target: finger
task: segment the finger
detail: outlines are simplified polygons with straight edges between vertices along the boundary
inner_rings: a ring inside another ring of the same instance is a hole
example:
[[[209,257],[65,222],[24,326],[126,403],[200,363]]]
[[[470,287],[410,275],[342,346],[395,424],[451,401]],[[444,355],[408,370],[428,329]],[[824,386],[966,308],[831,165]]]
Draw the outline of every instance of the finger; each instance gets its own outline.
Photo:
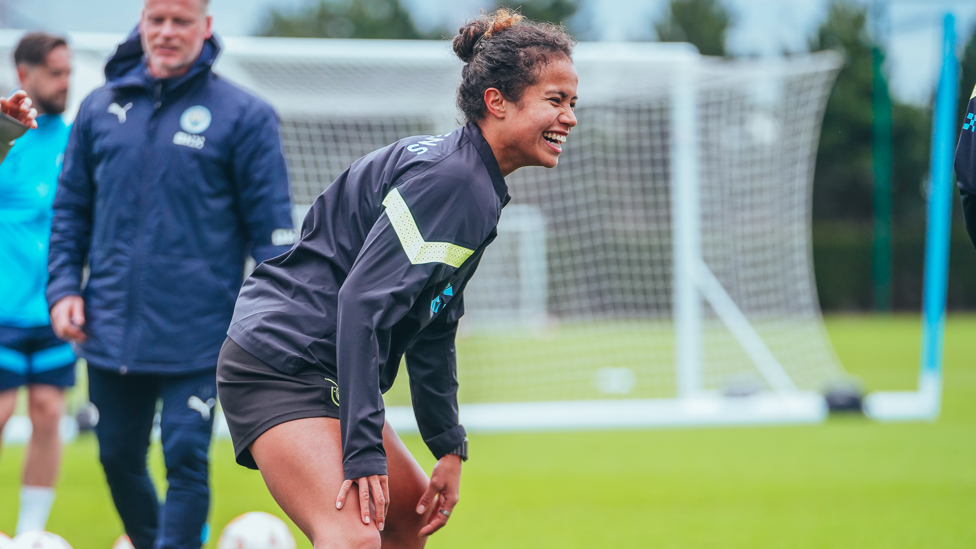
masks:
[[[83,302],[76,302],[72,304],[70,314],[71,312],[71,321],[73,325],[79,327],[83,327],[85,323],[84,307]]]
[[[336,505],[337,509],[341,509],[345,501],[346,497],[348,493],[351,488],[352,482],[351,480],[345,480],[341,486],[340,491],[337,498]]]
[[[1,104],[9,111],[16,111],[19,107],[20,104],[26,96],[25,92],[20,91],[11,95],[10,97],[0,100],[0,104]]]
[[[431,479],[426,490],[419,500],[416,510],[417,514],[423,514],[426,509],[433,503],[435,496],[443,489],[443,484],[435,474]]]
[[[384,475],[385,476],[380,476],[380,483],[382,491],[385,497],[386,503],[384,510],[384,517],[388,515],[390,505],[389,488],[388,476]]]
[[[388,504],[388,495],[382,487],[379,476],[370,476],[369,483],[373,493],[377,526],[378,530],[382,531],[384,528],[384,524],[386,516],[386,511]]]
[[[370,520],[369,513],[369,492],[368,479],[364,477],[359,479],[358,481],[362,519],[365,524],[369,524]]]
[[[73,326],[69,325],[65,331],[67,338],[71,341],[83,342],[86,338],[85,334],[79,329]]]
[[[22,99],[22,101],[20,101],[20,108],[21,108],[26,111],[30,109],[31,109],[32,104],[32,100],[24,95]]]
[[[71,323],[74,329],[76,340],[83,343],[87,340],[87,335],[84,333],[83,328],[86,322],[84,311],[84,302],[80,299],[72,304],[71,315]]]
[[[66,313],[62,310],[57,312],[56,317],[52,319],[56,335],[62,340],[71,341],[83,341],[85,336],[81,330],[72,325]]]
[[[434,533],[444,526],[447,522],[449,517],[440,512],[442,508],[441,501],[439,498],[434,509],[433,509],[427,525],[424,526],[420,531],[418,535],[421,537],[430,535]]]
[[[421,497],[418,503],[416,510],[416,514],[423,514],[430,505],[433,499],[436,492],[430,484],[427,489]]]

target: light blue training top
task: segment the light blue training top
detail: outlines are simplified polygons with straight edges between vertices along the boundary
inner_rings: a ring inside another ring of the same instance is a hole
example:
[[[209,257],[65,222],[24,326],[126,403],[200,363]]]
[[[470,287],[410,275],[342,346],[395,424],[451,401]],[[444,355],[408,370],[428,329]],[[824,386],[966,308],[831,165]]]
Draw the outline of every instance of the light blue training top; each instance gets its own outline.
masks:
[[[52,208],[70,129],[60,115],[43,115],[37,118],[38,128],[29,131],[17,140],[7,156],[0,165],[0,267],[0,326],[32,327],[50,324],[45,292],[48,279],[48,246],[53,213]]]

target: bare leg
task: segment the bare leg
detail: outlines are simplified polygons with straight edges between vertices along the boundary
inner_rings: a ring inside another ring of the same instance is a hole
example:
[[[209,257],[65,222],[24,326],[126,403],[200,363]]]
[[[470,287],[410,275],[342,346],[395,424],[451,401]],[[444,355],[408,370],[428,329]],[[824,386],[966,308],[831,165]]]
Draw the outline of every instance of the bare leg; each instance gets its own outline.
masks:
[[[17,388],[10,389],[0,392],[0,445],[2,445],[2,432],[13,413],[16,404],[17,392]]]
[[[32,435],[26,451],[23,481],[24,486],[53,487],[58,472],[61,456],[61,444],[58,427],[64,406],[64,390],[53,386],[36,384],[29,386],[29,413],[32,424]]]
[[[378,548],[393,549],[422,548],[427,539],[418,537],[419,530],[426,523],[427,515],[421,516],[415,513],[416,504],[426,488],[429,479],[388,424],[384,429],[384,444],[387,453],[391,503],[382,538],[373,521],[368,526],[361,521],[357,499],[349,498],[341,511],[336,509],[335,501],[343,481],[341,442],[338,419],[328,418],[309,418],[284,423],[265,432],[252,444],[250,450],[272,495],[285,512],[312,542],[315,549],[338,548]]]
[[[373,520],[368,526],[361,521],[358,502],[351,498],[341,510],[336,509],[335,502],[343,481],[341,442],[339,420],[331,418],[309,418],[291,421],[275,426],[264,433],[251,445],[250,450],[274,499],[310,540],[315,549],[339,548],[378,549],[381,545],[381,538]]]
[[[383,549],[418,549],[424,547],[427,537],[418,537],[419,530],[427,523],[430,511],[418,516],[415,510],[420,498],[428,487],[429,478],[389,424],[387,422],[383,432],[384,446],[387,454],[390,496],[390,505],[384,530],[381,534]]]

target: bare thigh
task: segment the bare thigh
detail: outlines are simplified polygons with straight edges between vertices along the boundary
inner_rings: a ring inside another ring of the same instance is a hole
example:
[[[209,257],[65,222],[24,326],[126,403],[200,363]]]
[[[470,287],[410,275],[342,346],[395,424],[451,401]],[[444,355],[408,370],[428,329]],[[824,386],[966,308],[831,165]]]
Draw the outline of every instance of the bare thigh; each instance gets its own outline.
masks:
[[[419,500],[429,485],[429,478],[403,443],[388,422],[383,430],[384,447],[387,454],[390,494],[390,504],[387,521],[382,535],[383,549],[418,548],[424,547],[427,537],[418,537],[419,530],[426,524],[433,509],[429,510],[422,515],[418,515],[415,510]]]
[[[368,525],[361,522],[357,498],[350,497],[341,510],[336,509],[335,502],[343,481],[341,441],[339,420],[331,418],[306,418],[283,423],[268,430],[251,445],[250,450],[272,495],[284,511],[312,542],[315,548],[380,547],[391,549],[399,547],[422,547],[425,540],[416,536],[425,518],[417,515],[414,509],[427,484],[427,477],[389,425],[384,427],[384,443],[387,453],[391,502],[382,539],[375,525],[375,517]]]

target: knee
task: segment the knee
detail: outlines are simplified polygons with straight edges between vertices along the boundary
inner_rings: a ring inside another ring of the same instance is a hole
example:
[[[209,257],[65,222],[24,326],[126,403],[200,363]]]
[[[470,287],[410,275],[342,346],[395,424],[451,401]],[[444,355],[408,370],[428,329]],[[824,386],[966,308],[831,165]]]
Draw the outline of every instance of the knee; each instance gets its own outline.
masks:
[[[146,458],[145,454],[140,452],[134,445],[125,443],[119,440],[104,440],[99,436],[99,459],[107,475],[117,472],[141,472],[146,470]]]
[[[428,538],[427,536],[421,537],[417,534],[425,524],[420,520],[410,528],[391,529],[388,525],[381,536],[383,544],[389,547],[394,547],[408,549],[420,549],[424,547]]]
[[[58,431],[59,422],[62,415],[62,406],[60,400],[49,399],[37,400],[31,399],[29,409],[29,415],[31,420],[33,432],[37,435],[47,437],[56,436]]]
[[[379,532],[374,528],[356,528],[351,532],[345,532],[345,535],[337,536],[333,533],[329,535],[315,536],[313,540],[313,545],[314,549],[336,549],[340,548],[357,549],[381,549],[382,541]]]
[[[110,474],[114,472],[119,472],[127,470],[131,470],[142,469],[138,460],[131,457],[131,452],[125,451],[117,447],[106,448],[102,446],[99,452],[100,461],[106,473]]]
[[[198,476],[202,475],[205,480],[208,469],[208,440],[204,440],[191,434],[176,434],[164,442],[164,458],[167,469],[170,475],[181,476]]]

